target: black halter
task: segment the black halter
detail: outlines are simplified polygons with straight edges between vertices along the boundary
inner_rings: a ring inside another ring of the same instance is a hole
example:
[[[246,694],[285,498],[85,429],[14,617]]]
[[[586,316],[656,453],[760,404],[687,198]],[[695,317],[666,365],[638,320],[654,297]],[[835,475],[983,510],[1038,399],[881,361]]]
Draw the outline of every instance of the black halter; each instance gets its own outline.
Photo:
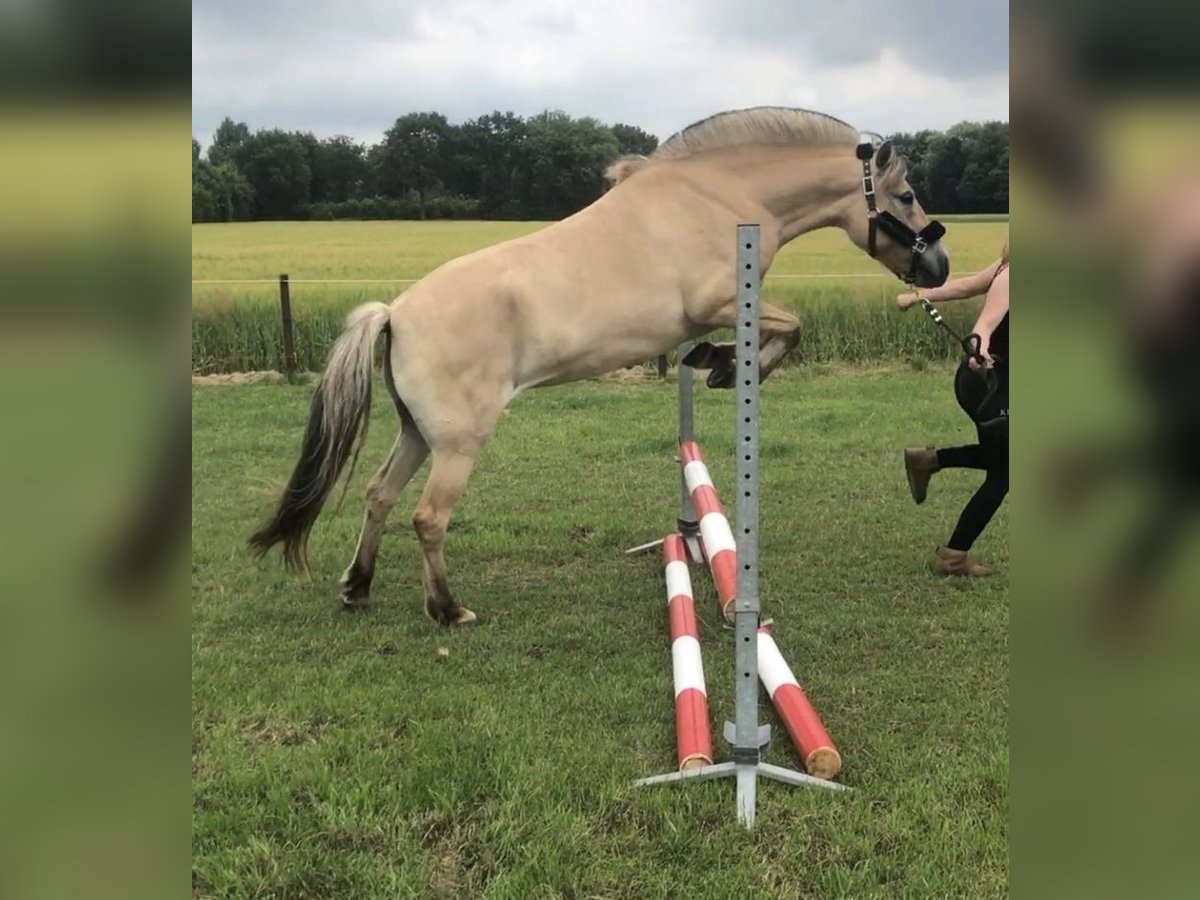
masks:
[[[873,176],[871,170],[871,159],[874,154],[873,144],[867,140],[858,145],[856,155],[863,163],[863,189],[868,208],[868,252],[872,258],[877,258],[877,230],[881,230],[900,246],[907,247],[911,252],[910,268],[904,282],[911,284],[915,282],[921,257],[929,247],[939,241],[946,231],[945,227],[935,220],[931,221],[918,233],[888,210],[878,210]]]

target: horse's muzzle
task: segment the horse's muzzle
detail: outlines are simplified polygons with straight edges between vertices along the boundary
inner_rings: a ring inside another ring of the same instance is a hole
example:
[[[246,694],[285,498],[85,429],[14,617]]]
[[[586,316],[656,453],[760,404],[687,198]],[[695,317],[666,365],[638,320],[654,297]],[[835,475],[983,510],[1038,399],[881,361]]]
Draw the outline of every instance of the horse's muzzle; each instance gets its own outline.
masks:
[[[950,271],[950,265],[948,255],[939,243],[934,243],[920,254],[916,268],[914,282],[917,287],[927,288],[940,286],[948,279]]]

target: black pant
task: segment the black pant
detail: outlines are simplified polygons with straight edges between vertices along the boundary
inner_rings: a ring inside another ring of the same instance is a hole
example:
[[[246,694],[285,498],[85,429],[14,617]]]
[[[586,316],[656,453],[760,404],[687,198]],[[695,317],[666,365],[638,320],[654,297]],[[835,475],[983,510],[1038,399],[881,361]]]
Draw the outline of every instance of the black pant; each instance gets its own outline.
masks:
[[[955,375],[955,395],[960,406],[976,424],[978,444],[940,449],[936,452],[939,468],[971,468],[986,471],[985,480],[965,506],[947,546],[952,549],[968,551],[990,521],[1007,494],[1009,482],[1008,403],[1008,371],[1006,365],[994,371],[998,387],[989,397],[989,384],[982,374],[971,370],[964,360]]]

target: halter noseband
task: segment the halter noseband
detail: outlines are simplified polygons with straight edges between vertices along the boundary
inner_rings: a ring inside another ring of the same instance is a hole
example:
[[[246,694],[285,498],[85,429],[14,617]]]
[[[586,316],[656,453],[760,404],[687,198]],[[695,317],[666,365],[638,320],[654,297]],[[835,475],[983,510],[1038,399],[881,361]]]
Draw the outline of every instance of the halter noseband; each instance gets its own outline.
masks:
[[[863,166],[863,190],[868,208],[868,252],[872,258],[877,258],[877,231],[881,230],[897,243],[909,249],[911,253],[910,268],[903,281],[910,284],[914,283],[922,255],[945,234],[946,228],[939,222],[932,220],[918,233],[888,210],[878,210],[873,175],[871,171],[871,159],[874,154],[874,147],[871,141],[864,138],[857,147],[856,154]]]

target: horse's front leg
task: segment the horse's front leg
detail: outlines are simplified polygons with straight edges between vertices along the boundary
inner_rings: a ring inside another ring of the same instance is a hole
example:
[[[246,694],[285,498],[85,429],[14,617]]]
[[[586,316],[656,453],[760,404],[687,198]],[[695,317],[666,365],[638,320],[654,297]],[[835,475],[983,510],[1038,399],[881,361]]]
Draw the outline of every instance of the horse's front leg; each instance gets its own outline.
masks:
[[[760,306],[760,348],[759,353],[760,381],[769,375],[799,342],[802,326],[801,320],[793,314],[765,303]],[[706,382],[710,388],[733,388],[736,377],[736,345],[732,342],[716,344],[702,341],[683,359],[683,363],[694,368],[710,370]],[[736,327],[736,302],[730,302],[718,310],[711,320],[703,323],[711,328]]]

